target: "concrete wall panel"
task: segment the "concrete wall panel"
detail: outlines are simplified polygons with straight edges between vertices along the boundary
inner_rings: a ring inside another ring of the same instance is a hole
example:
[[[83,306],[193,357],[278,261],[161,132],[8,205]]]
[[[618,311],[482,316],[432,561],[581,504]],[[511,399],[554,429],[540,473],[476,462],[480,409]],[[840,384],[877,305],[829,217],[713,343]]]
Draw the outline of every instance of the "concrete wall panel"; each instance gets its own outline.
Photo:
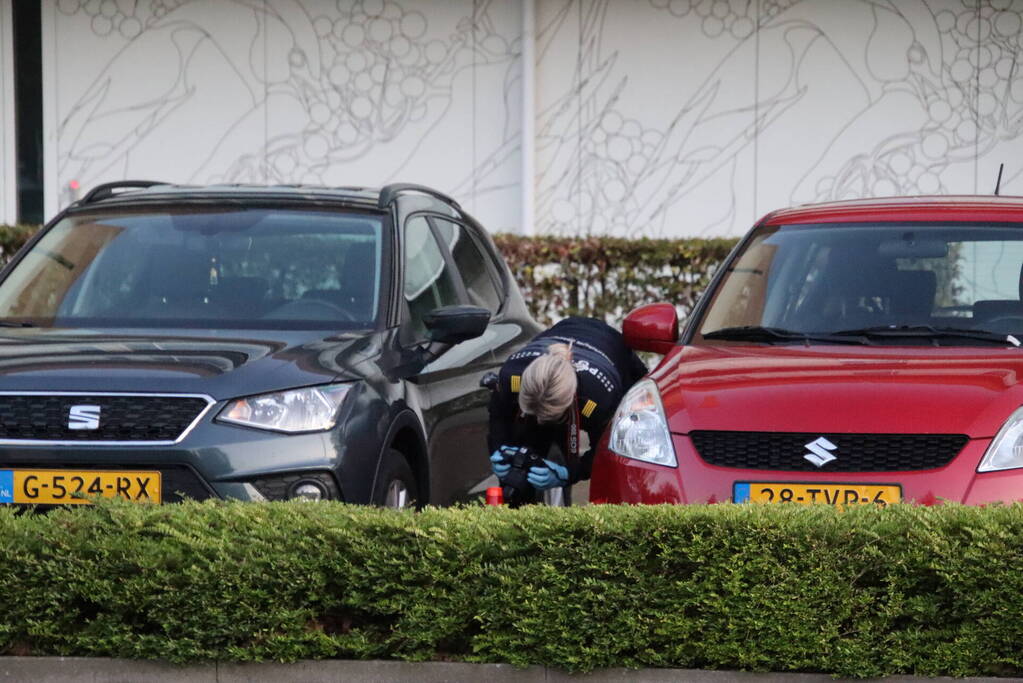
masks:
[[[888,7],[870,2],[847,2],[823,14],[804,4],[793,5],[772,17],[760,30],[761,64],[760,92],[765,108],[774,96],[783,103],[776,118],[760,137],[759,196],[763,206],[873,196],[929,194],[968,194],[993,190],[994,182],[978,184],[977,146],[995,144],[994,128],[979,129],[977,110],[979,72],[976,57],[981,48],[976,35],[978,8],[966,8],[960,0],[932,0],[927,3],[893,3]],[[802,131],[797,145],[786,131]],[[793,57],[781,70],[781,52]],[[790,83],[788,94],[779,86]]]
[[[753,169],[755,48],[752,25],[737,16],[700,15],[689,3],[542,0],[538,14],[544,50],[538,49],[537,221],[542,231],[566,234],[675,235],[733,231],[748,223],[753,213]]]
[[[1000,161],[1007,164],[1002,193],[1023,193],[1023,166],[1015,162],[1023,150],[1022,0],[993,0],[976,4],[953,0],[814,2],[807,0],[634,0],[538,0],[537,220],[542,231],[570,234],[604,233],[653,236],[742,234],[759,214],[794,203],[886,195],[987,193],[993,191]],[[644,143],[629,149],[625,142],[637,138]]]
[[[468,0],[292,0],[261,3],[241,0],[130,3],[48,0],[43,27],[55,46],[46,93],[52,104],[52,172],[48,175],[48,214],[71,199],[70,183],[77,180],[83,188],[117,178],[144,177],[179,182],[249,182],[378,185],[394,181],[422,182],[452,193],[493,230],[518,230],[521,210],[519,158],[521,116],[514,90],[520,71],[521,16],[517,2]]]
[[[48,214],[72,198],[71,181],[85,187],[120,177],[150,177],[179,182],[267,182],[377,185],[396,180],[422,182],[452,193],[493,230],[520,230],[531,210],[538,232],[662,236],[742,234],[761,213],[794,203],[897,194],[991,192],[1000,162],[1007,163],[1003,193],[1023,192],[1023,18],[1023,0],[934,0],[818,2],[811,0],[337,0],[165,0],[149,3],[44,0],[44,36]],[[535,107],[526,163],[523,154],[523,83],[535,83]],[[529,45],[536,58],[523,65],[523,16],[535,18]],[[535,165],[535,185],[523,187],[523,169]]]

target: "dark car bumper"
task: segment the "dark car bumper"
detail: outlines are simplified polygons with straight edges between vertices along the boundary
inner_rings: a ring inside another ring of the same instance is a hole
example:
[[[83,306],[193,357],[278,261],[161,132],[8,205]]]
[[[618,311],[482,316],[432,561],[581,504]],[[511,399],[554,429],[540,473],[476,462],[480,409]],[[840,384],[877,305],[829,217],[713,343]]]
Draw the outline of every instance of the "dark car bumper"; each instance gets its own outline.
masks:
[[[185,499],[203,500],[217,498],[257,501],[287,498],[297,481],[310,479],[320,482],[330,498],[343,499],[336,475],[345,448],[333,432],[287,435],[219,424],[208,416],[177,445],[141,446],[96,445],[0,444],[0,470],[38,469],[130,471],[157,471],[161,473],[162,502],[175,502]]]

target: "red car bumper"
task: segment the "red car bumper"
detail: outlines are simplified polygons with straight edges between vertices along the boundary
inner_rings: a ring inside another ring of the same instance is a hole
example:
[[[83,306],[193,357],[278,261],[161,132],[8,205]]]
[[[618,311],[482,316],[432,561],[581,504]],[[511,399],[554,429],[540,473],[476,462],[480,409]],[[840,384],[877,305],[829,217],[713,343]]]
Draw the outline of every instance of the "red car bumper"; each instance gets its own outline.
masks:
[[[864,473],[822,472],[794,472],[727,468],[710,465],[700,458],[687,435],[672,434],[673,442],[678,462],[677,468],[656,465],[620,456],[607,449],[607,434],[602,441],[594,461],[590,489],[590,503],[711,503],[732,501],[735,484],[749,482],[784,482],[818,484],[872,484],[901,486],[902,501],[932,504],[945,500],[973,505],[1023,500],[1023,469],[978,474],[977,467],[991,439],[971,439],[954,460],[943,468],[919,471]]]

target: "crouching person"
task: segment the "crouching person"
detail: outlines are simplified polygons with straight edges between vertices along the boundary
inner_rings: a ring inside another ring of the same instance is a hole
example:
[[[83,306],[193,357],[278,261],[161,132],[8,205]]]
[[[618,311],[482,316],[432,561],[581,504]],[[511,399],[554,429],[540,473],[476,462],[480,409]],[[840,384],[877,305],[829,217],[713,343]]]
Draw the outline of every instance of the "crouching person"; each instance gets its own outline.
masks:
[[[625,343],[622,334],[599,319],[573,317],[561,321],[535,337],[522,349],[509,357],[500,370],[490,401],[488,442],[492,468],[505,489],[505,501],[514,506],[540,500],[543,491],[568,486],[589,478],[595,447],[625,392],[646,373],[646,366]],[[548,454],[553,446],[559,446],[565,462],[557,462]],[[588,434],[590,448],[584,453],[580,452],[580,432]]]

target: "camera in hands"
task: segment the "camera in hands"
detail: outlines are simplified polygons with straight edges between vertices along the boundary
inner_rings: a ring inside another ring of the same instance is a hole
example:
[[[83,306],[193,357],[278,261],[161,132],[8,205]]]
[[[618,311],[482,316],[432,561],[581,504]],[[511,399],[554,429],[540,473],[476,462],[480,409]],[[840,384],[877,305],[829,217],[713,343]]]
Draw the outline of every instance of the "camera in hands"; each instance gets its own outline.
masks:
[[[538,466],[546,468],[545,460],[529,447],[502,446],[499,451],[504,463],[511,467],[501,480],[505,502],[511,506],[515,506],[534,501],[536,491],[527,479],[530,468]]]

